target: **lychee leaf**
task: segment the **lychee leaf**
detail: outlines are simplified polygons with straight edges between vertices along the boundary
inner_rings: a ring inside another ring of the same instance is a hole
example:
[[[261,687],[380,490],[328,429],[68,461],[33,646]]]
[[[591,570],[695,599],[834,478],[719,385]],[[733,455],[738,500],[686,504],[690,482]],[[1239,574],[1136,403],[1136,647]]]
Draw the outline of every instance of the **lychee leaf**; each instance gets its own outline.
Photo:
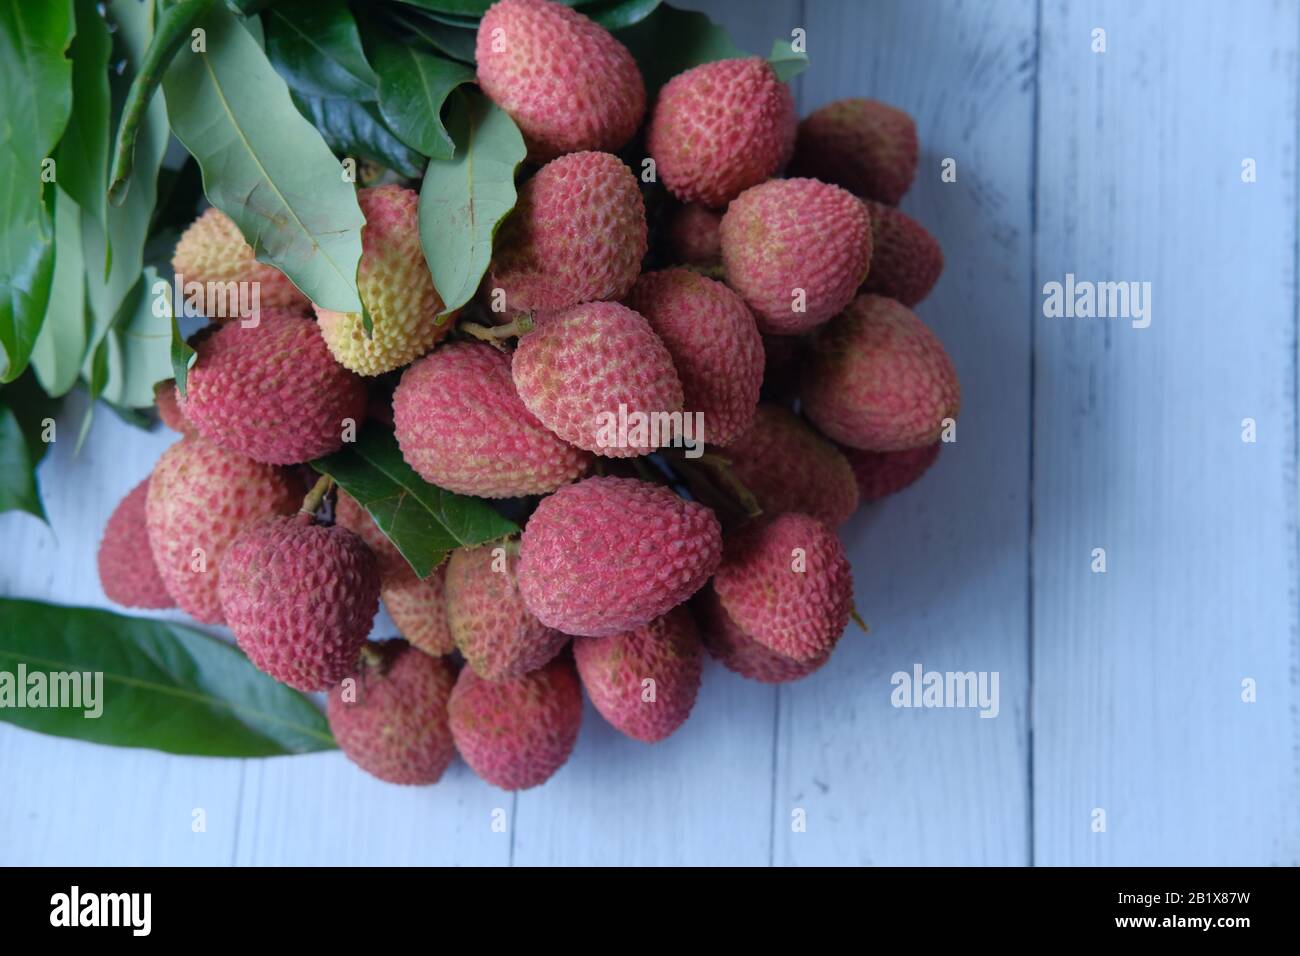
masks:
[[[431,19],[417,11],[412,11],[408,14],[391,10],[394,22],[407,30],[412,35],[446,56],[473,66],[476,56],[476,31],[451,27]]]
[[[653,13],[633,26],[617,31],[617,38],[629,48],[640,67],[650,99],[674,75],[707,62],[744,57],[751,55],[735,45],[725,30],[712,22],[705,14],[677,9],[662,3]]]
[[[397,0],[399,2],[428,11],[466,18],[480,18],[496,0]]]
[[[419,209],[420,235],[426,261],[447,313],[460,308],[473,297],[491,261],[493,241],[498,227],[517,202],[514,174],[527,155],[523,137],[509,116],[482,94],[459,89],[449,102],[448,127],[457,145],[454,159],[430,161],[421,190]]]
[[[267,55],[274,66],[294,90],[307,96],[372,100],[377,98],[379,81],[364,52],[356,23],[344,0],[282,0],[262,13]]]
[[[427,577],[453,549],[501,539],[521,530],[517,525],[500,514],[484,499],[455,494],[423,481],[407,464],[391,431],[372,423],[362,430],[356,442],[339,453],[311,462],[316,471],[329,476],[365,509],[421,578]]]
[[[370,160],[409,178],[418,178],[423,171],[426,158],[402,142],[386,125],[375,102],[360,102],[346,99],[309,97],[295,92],[292,99],[301,113],[316,127],[332,150],[341,155]]]
[[[100,397],[111,404],[126,408],[146,408],[154,405],[154,385],[174,377],[173,341],[179,330],[172,315],[170,283],[160,282],[154,269],[146,268],[139,284],[128,299],[123,312],[104,341],[109,347],[109,374]]]
[[[626,28],[640,22],[653,13],[660,5],[663,0],[603,0],[603,2],[587,4],[581,12],[608,30],[616,30]]]
[[[163,620],[131,617],[107,611],[4,598],[0,604],[0,719],[33,731],[102,744],[201,756],[254,757],[327,750],[335,746],[323,714],[311,700],[257,670],[236,647],[189,627]],[[81,698],[79,707],[30,706],[34,684],[82,690],[80,675],[90,675],[90,690],[101,680],[96,702]],[[26,707],[15,706],[17,694],[25,694]],[[103,707],[97,718],[86,714]],[[67,675],[62,681],[50,675]]]
[[[356,281],[364,222],[354,190],[317,130],[296,110],[284,81],[276,72],[255,40],[223,7],[215,6],[200,22],[205,49],[186,47],[173,60],[162,83],[173,131],[201,166],[206,197],[234,220],[260,260],[282,270],[311,300],[327,310],[349,313],[363,312]]]
[[[96,0],[74,0],[76,32],[68,54],[73,65],[72,82],[73,96],[72,113],[55,155],[59,187],[76,201],[84,216],[94,221],[101,230],[105,228],[106,218],[111,107],[108,68],[112,46],[108,25],[96,8]],[[107,270],[109,262],[89,263],[102,272]],[[111,243],[104,245],[106,255],[111,261]]]
[[[768,61],[781,81],[787,83],[808,68],[809,62],[807,53],[796,53],[790,41],[784,40],[775,40]]]
[[[43,388],[51,395],[63,395],[75,385],[79,377],[88,339],[86,304],[86,285],[81,237],[80,212],[75,202],[62,190],[58,190],[55,199],[55,260],[50,297],[44,322],[31,355],[32,367]]]

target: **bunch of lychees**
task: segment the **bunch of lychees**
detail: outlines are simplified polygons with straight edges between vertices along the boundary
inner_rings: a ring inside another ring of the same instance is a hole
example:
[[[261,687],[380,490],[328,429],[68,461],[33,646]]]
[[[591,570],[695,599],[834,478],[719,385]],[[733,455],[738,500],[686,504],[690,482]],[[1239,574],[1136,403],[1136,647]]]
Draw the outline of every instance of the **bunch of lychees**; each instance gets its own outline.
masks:
[[[794,681],[825,665],[854,612],[851,568],[835,531],[860,504],[905,487],[931,464],[960,403],[955,371],[938,340],[911,310],[937,282],[943,257],[930,233],[895,207],[918,168],[916,128],[907,114],[869,99],[834,102],[798,123],[790,91],[764,59],[709,62],[673,77],[648,112],[645,85],[631,54],[609,33],[571,8],[546,0],[501,0],[484,15],[477,41],[478,84],[522,130],[532,169],[500,234],[477,301],[449,322],[420,249],[417,192],[395,184],[360,191],[366,222],[358,284],[369,319],[315,308],[283,275],[257,261],[232,221],[214,209],[200,217],[179,240],[173,265],[190,280],[259,282],[264,309],[256,325],[232,321],[202,329],[183,397],[169,383],[157,396],[161,417],[184,435],[112,515],[100,554],[101,579],[111,599],[142,607],[178,606],[201,622],[227,624],[255,666],[301,691],[329,690],[328,717],[339,746],[362,768],[393,783],[435,783],[457,751],[484,780],[509,790],[542,784],[566,761],[578,734],[583,686],[597,711],[620,731],[643,742],[664,739],[687,719],[699,690],[705,648],[731,670],[764,682]],[[343,448],[347,423],[372,418],[392,425],[404,459],[424,480],[452,492],[491,499],[524,499],[531,510],[520,538],[459,550],[422,580],[358,502],[339,489],[330,522],[318,516],[327,482],[308,492],[300,464]],[[406,640],[367,641],[381,597]],[[633,157],[641,178],[614,153],[633,143],[644,123],[645,162]],[[404,369],[388,401],[383,375]],[[655,219],[652,244],[642,185]]]

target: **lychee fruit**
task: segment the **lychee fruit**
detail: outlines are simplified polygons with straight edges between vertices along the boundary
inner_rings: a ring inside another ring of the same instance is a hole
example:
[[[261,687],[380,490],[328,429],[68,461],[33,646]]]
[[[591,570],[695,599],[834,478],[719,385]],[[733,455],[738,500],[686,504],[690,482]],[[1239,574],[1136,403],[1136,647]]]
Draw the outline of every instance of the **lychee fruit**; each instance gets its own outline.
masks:
[[[456,676],[450,662],[419,653],[403,640],[392,639],[362,646],[359,667],[328,693],[327,714],[332,734],[346,756],[365,771],[386,782],[408,785],[436,784],[456,754],[448,720],[448,706]]]
[[[512,360],[512,379],[525,406],[541,423],[568,443],[606,457],[633,457],[673,443],[672,413],[681,411],[684,393],[669,351],[642,315],[618,303],[592,302],[537,316],[535,328],[521,338]]]
[[[681,264],[707,268],[721,265],[721,247],[720,234],[721,214],[699,203],[689,203],[679,208],[671,215],[667,230],[667,241],[674,260]]]
[[[615,152],[631,139],[645,114],[646,92],[639,68],[629,51],[600,25],[566,6],[546,0],[501,0],[489,8],[479,24],[476,47],[477,77],[481,89],[514,120],[524,137],[532,162],[543,162],[561,154],[596,149]]]
[[[168,592],[158,572],[149,543],[146,510],[149,479],[147,478],[135,486],[121,501],[111,514],[97,553],[98,574],[104,593],[111,601],[122,606],[155,609],[175,607],[175,601]]]
[[[192,435],[197,433],[196,429],[185,417],[180,407],[175,381],[170,378],[154,386],[156,410],[160,419],[166,427],[183,435]]]
[[[900,491],[918,480],[937,459],[943,443],[937,441],[931,444],[892,452],[876,452],[850,448],[842,449],[856,477],[861,496],[863,501],[872,501]]]
[[[516,312],[560,309],[588,301],[622,299],[635,281],[647,249],[647,229],[644,204],[635,176],[619,158],[605,152],[582,152],[565,155],[545,165],[521,187],[515,208],[498,233],[486,286],[487,291],[503,290],[506,310]]]
[[[711,587],[704,589],[693,603],[705,645],[710,654],[728,669],[744,677],[770,684],[790,682],[800,679],[819,669],[830,657],[829,651],[808,661],[797,661],[777,653],[749,636],[734,623]]]
[[[301,512],[293,516],[269,518],[243,530],[222,556],[219,592],[224,615],[239,644],[254,665],[281,682],[303,692],[326,690],[353,671],[378,609],[380,582],[376,559],[360,537],[340,525],[319,525],[312,516]]]
[[[569,641],[568,635],[542,624],[525,606],[517,584],[518,549],[513,543],[500,548],[485,546],[455,550],[449,560],[446,583],[448,621],[455,645],[471,668],[480,676],[489,680],[510,679],[540,668],[553,659]]]
[[[211,207],[206,210],[184,231],[174,251],[172,266],[177,278],[187,284],[192,282],[201,283],[206,289],[207,283],[256,283],[260,309],[287,309],[303,314],[311,307],[307,296],[297,289],[286,275],[274,267],[257,261],[253,247],[248,244],[236,223],[221,210]],[[214,320],[225,321],[235,317],[230,315],[211,315]]]
[[[450,654],[455,648],[448,621],[445,585],[447,566],[446,561],[422,580],[408,566],[404,574],[382,578],[380,596],[386,610],[401,635],[414,646],[429,655],[440,656]]]
[[[864,294],[816,334],[803,369],[801,398],[805,415],[826,436],[843,445],[873,451],[894,451],[931,444],[940,437],[946,419],[956,419],[960,405],[960,391],[954,367],[938,339],[910,309],[891,299]]]
[[[684,602],[708,580],[721,558],[721,528],[712,511],[699,503],[685,501],[665,487],[629,478],[595,477],[564,487],[542,501],[527,522],[520,544],[519,585],[526,607],[544,623],[572,635],[604,637],[635,630]]]
[[[334,512],[335,522],[359,535],[375,555],[382,581],[405,577],[418,578],[408,561],[375,522],[371,516],[350,494],[339,487]]]
[[[508,680],[486,681],[470,667],[462,668],[451,696],[449,708],[450,725],[456,748],[469,766],[483,780],[505,790],[527,789],[544,783],[566,762],[576,741],[582,717],[582,695],[573,662],[566,654],[542,668]]]
[[[720,226],[725,279],[751,307],[761,331],[771,334],[801,334],[821,324],[846,307],[867,275],[873,248],[868,210],[858,199],[841,188],[811,179],[773,180],[745,191],[730,204]]]
[[[678,607],[648,624],[630,632],[601,638],[577,638],[574,642],[574,656],[579,675],[595,708],[611,725],[629,737],[648,743],[667,738],[688,718],[699,692],[703,664],[703,647],[693,619],[685,607]]]
[[[749,429],[720,453],[730,462],[731,472],[755,496],[766,517],[790,511],[808,513],[833,528],[845,522],[857,508],[859,495],[853,471],[843,453],[788,410],[777,405],[761,404]]]
[[[713,587],[724,609],[742,632],[778,654],[799,662],[811,662],[831,652],[844,631],[853,609],[853,585],[851,569],[842,545],[831,528],[811,516],[791,512],[743,528],[728,540],[725,555],[713,579]]]
[[[659,93],[647,133],[647,148],[655,163],[659,178],[674,195],[685,202],[700,202],[711,207],[722,207],[742,192],[770,178],[791,156],[797,125],[793,96],[768,62],[758,57],[713,61],[695,67],[673,77]]]
[[[378,375],[407,364],[422,355],[451,330],[451,317],[438,318],[445,307],[435,288],[420,241],[418,218],[418,193],[393,184],[360,190],[356,197],[367,222],[362,232],[362,253],[357,278],[359,295],[371,318],[373,335],[367,337],[361,313],[339,313],[316,306],[316,312],[325,342],[334,358],[345,367],[363,376]]]
[[[404,373],[393,397],[395,434],[406,462],[426,481],[454,492],[488,498],[514,497],[548,493],[588,471],[593,456],[567,443],[536,419],[519,397],[512,379],[510,356],[483,342],[449,343],[415,362]]]
[[[156,464],[150,480],[146,509],[150,546],[161,578],[179,607],[199,622],[213,624],[224,622],[218,594],[218,570],[228,544],[246,527],[270,516],[291,514],[300,506],[304,489],[295,472],[258,462],[196,436],[184,438],[167,449]]]
[[[915,122],[907,113],[878,101],[856,98],[832,102],[811,113],[799,124],[795,150],[790,166],[791,175],[808,176],[839,185],[860,196],[895,206],[912,184],[918,166],[919,148]]]
[[[942,273],[944,262],[942,251],[936,239],[916,220],[897,209],[877,202],[865,201],[871,216],[873,249],[869,272],[861,292],[878,294],[894,299],[911,308],[927,297]]]
[[[197,360],[188,375],[186,396],[179,401],[184,417],[210,441],[271,465],[300,463],[340,450],[348,426],[355,430],[364,419],[367,397],[364,381],[337,363],[330,354],[315,321],[283,312],[264,311],[255,326],[232,321],[197,345]]]
[[[641,275],[626,303],[645,318],[667,348],[682,385],[684,414],[703,416],[704,434],[694,436],[711,444],[727,444],[742,432],[752,419],[762,381],[764,362],[763,344],[752,315],[742,299],[725,285],[687,269],[676,268]]]

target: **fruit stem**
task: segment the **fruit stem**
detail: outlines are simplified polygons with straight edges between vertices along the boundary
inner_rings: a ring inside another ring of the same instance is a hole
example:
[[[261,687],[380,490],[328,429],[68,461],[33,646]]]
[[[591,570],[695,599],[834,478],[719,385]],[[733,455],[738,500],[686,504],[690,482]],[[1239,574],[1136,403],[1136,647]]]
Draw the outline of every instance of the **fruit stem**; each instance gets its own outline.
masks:
[[[864,634],[870,634],[870,629],[855,607],[851,611],[850,615],[853,621],[857,624]]]
[[[311,516],[315,515],[325,497],[334,485],[334,481],[330,475],[322,475],[304,498],[299,513]]]
[[[504,348],[504,339],[520,336],[533,329],[533,320],[531,314],[521,314],[509,323],[497,326],[488,326],[472,322],[461,322],[458,328],[477,339],[487,342],[498,348]]]
[[[749,518],[759,517],[762,513],[762,509],[756,497],[733,472],[731,460],[707,451],[698,458],[699,463],[707,468],[721,483],[723,487],[744,509]]]

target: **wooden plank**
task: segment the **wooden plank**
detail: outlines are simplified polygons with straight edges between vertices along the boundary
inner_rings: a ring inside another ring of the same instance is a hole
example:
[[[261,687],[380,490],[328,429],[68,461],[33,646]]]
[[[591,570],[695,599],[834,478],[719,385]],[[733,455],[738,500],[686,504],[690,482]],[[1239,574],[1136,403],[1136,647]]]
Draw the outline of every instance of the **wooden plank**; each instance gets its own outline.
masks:
[[[946,344],[960,375],[964,400],[956,444],[945,448],[935,468],[915,487],[870,508],[842,529],[855,571],[857,603],[872,633],[850,632],[822,672],[780,691],[780,743],[773,824],[778,864],[1024,864],[1028,859],[1028,697],[1026,548],[1028,508],[1029,334],[1028,318],[1035,8],[1030,2],[983,4],[895,2],[807,4],[810,69],[803,78],[802,113],[844,96],[867,96],[898,105],[917,118],[922,149],[921,172],[901,207],[930,228],[946,249],[947,267],[938,287],[917,311]],[[983,720],[972,710],[895,709],[891,704],[891,675],[920,663],[926,670],[999,673],[1000,714]],[[940,162],[948,156],[957,160],[957,182],[940,182]],[[797,810],[806,813],[806,833],[793,829]]]
[[[1223,4],[1198,0],[1177,7],[1109,1],[1086,6],[1049,2],[1042,23],[1036,287],[1072,273],[1080,280],[1151,282],[1151,326],[1111,319],[1046,318],[1036,303],[1033,553],[1035,860],[1041,864],[1295,865],[1300,859],[1300,704],[1296,596],[1296,256],[1297,4]],[[1243,703],[1241,683],[1256,680],[1258,703]],[[1106,29],[1107,52],[1091,50],[1092,30]],[[1242,442],[1244,418],[1257,421],[1258,441]],[[1258,182],[1242,182],[1242,161],[1256,161]],[[1097,548],[1106,549],[1106,574],[1091,572]],[[1094,810],[1105,811],[1106,832],[1093,832]]]

